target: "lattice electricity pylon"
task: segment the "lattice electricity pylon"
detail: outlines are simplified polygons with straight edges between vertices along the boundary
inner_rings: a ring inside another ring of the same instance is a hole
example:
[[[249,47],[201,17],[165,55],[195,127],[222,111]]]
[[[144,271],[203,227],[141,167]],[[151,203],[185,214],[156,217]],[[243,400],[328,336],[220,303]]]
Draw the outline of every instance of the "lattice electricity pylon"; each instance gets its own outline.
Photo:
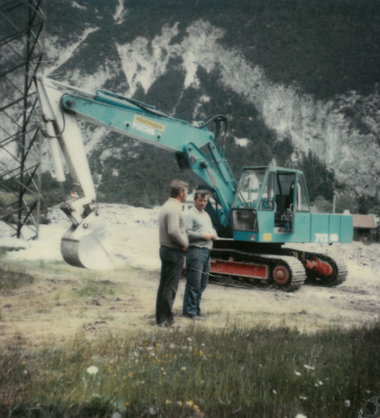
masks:
[[[38,238],[40,215],[41,181],[40,169],[41,161],[41,150],[37,101],[37,96],[34,82],[36,73],[42,62],[44,47],[43,43],[45,22],[45,8],[43,0],[8,0],[0,2],[0,220],[4,228],[0,228],[0,235],[16,236],[18,238],[33,239]]]

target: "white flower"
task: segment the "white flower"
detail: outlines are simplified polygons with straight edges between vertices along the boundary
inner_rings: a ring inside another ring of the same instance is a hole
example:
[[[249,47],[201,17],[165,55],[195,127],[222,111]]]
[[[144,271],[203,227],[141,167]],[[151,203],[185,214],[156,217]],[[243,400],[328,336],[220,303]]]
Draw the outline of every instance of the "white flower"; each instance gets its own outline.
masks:
[[[98,367],[97,367],[93,365],[94,366],[89,366],[86,370],[88,374],[93,375],[97,374],[99,370]]]
[[[169,347],[171,349],[173,349],[177,346],[173,343],[171,343]]]
[[[301,376],[302,374],[298,371],[294,371],[294,372],[296,376]]]
[[[350,407],[351,405],[350,400],[345,400],[344,403],[345,407]]]
[[[307,397],[302,395],[301,395],[298,397],[302,400],[307,400]]]
[[[274,395],[277,395],[277,392],[274,388],[272,391]]]
[[[182,371],[186,371],[186,367],[185,366],[181,367],[180,371],[181,370]]]
[[[302,366],[304,367],[304,368],[308,370],[314,370],[315,368],[316,367],[312,366],[306,364]]]
[[[298,413],[295,418],[307,418],[304,414]]]

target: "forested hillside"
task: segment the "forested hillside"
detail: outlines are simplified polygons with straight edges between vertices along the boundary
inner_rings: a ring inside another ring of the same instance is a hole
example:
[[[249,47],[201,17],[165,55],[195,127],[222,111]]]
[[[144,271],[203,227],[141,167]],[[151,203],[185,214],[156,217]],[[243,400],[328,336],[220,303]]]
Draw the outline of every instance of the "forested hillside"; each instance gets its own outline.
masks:
[[[298,167],[305,170],[312,200],[319,196],[331,201],[334,188],[344,202],[344,196],[354,196],[356,210],[365,211],[377,206],[376,185],[370,182],[379,168],[376,158],[379,142],[380,2],[376,0],[191,0],[126,0],[123,4],[116,1],[82,0],[73,3],[51,0],[47,6],[47,39],[49,76],[87,89],[101,87],[153,104],[160,110],[185,121],[204,120],[215,114],[228,114],[231,126],[228,141],[224,144],[225,154],[237,178],[243,166],[274,164]],[[90,159],[100,199],[149,206],[161,203],[166,196],[166,184],[175,176],[191,179],[177,169],[173,156],[163,151],[104,132],[104,136],[91,149]],[[96,129],[87,126],[85,133],[87,143],[99,134]],[[365,145],[360,156],[360,142]],[[354,160],[350,153],[350,148],[356,154]]]

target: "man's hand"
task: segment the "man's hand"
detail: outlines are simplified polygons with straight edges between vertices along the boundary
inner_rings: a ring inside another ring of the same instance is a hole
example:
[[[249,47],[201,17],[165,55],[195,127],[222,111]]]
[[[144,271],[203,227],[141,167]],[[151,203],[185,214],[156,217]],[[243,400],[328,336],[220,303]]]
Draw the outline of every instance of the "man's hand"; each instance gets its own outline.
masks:
[[[215,235],[211,234],[207,234],[203,236],[205,240],[216,240],[218,237]]]

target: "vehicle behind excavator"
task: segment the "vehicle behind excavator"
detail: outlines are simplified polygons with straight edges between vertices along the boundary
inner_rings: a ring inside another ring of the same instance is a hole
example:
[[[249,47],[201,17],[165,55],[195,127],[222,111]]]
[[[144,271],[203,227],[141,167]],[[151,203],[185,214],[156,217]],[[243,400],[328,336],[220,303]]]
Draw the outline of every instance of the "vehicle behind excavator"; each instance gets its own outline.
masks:
[[[103,126],[122,135],[165,149],[174,154],[180,168],[189,170],[196,175],[202,186],[210,191],[212,203],[207,208],[220,239],[215,242],[212,252],[211,274],[226,282],[251,284],[257,281],[274,284],[286,290],[297,289],[307,280],[315,283],[332,286],[345,280],[347,273],[344,263],[325,254],[289,248],[289,244],[302,243],[330,244],[351,242],[353,234],[352,216],[333,213],[323,214],[311,212],[306,183],[303,173],[299,170],[280,167],[244,167],[239,183],[235,178],[223,154],[217,147],[218,142],[224,143],[228,136],[228,119],[220,114],[205,122],[189,123],[169,116],[157,110],[153,106],[103,90],[92,93],[55,81],[40,77],[36,81],[41,110],[43,130],[50,143],[58,182],[65,182],[64,160],[77,187],[78,198],[65,200],[61,207],[73,224],[70,229],[62,238],[61,247],[63,257],[68,263],[78,267],[93,268],[112,268],[112,255],[104,242],[106,231],[99,217],[99,208],[78,121],[85,120]],[[214,130],[207,128],[213,124]]]

